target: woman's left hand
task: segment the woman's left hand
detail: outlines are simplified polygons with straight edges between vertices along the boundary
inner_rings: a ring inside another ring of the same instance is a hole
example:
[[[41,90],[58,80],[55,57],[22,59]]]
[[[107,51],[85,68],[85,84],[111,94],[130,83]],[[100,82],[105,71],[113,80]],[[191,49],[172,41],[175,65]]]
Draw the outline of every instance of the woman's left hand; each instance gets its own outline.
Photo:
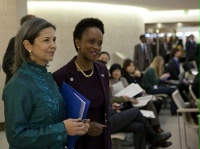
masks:
[[[133,105],[138,104],[138,101],[136,99],[132,99],[130,100]]]

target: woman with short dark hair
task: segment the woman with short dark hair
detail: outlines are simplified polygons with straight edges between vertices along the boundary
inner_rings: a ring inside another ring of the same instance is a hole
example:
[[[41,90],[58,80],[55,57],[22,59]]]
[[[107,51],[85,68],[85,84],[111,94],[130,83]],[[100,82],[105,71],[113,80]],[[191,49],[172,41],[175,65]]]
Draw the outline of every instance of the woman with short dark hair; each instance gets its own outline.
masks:
[[[95,61],[97,60],[102,47],[104,30],[104,26],[102,21],[96,18],[85,18],[80,21],[75,27],[73,34],[74,45],[78,55],[73,58],[73,59],[60,69],[53,73],[54,78],[60,88],[63,81],[67,83],[84,96],[90,100],[90,106],[87,115],[87,119],[90,119],[89,125],[90,125],[88,132],[84,135],[79,138],[76,143],[74,149],[111,149],[110,127],[109,124],[109,80],[108,71],[105,65]]]

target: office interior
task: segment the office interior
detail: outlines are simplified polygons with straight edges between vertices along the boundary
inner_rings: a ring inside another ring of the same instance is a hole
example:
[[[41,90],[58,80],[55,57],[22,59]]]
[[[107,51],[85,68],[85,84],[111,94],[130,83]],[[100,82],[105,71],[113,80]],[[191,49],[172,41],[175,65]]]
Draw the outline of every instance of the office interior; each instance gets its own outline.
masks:
[[[144,33],[150,40],[155,37],[162,38],[165,34],[169,37],[175,33],[181,39],[183,39],[183,43],[187,42],[185,38],[191,34],[195,35],[195,41],[199,44],[199,1],[195,0],[187,1],[189,0],[175,0],[168,2],[156,0],[149,0],[148,2],[145,0],[128,0],[124,1],[116,0],[84,0],[86,1],[76,0],[72,1],[64,0],[57,1],[49,0],[0,0],[0,7],[1,11],[0,20],[0,52],[1,50],[0,59],[0,98],[2,96],[5,80],[5,74],[1,68],[3,57],[9,41],[11,37],[15,36],[20,26],[19,21],[21,17],[27,14],[32,14],[45,19],[55,24],[57,28],[56,32],[57,40],[57,50],[53,60],[48,68],[49,71],[53,72],[68,62],[76,53],[73,43],[73,33],[74,27],[79,20],[86,17],[95,17],[101,19],[104,23],[105,29],[104,40],[102,50],[110,53],[111,57],[109,64],[116,62],[122,63],[123,58],[133,58],[133,51],[134,47],[139,41],[139,36]],[[3,101],[0,99],[0,123],[4,123],[4,110]]]

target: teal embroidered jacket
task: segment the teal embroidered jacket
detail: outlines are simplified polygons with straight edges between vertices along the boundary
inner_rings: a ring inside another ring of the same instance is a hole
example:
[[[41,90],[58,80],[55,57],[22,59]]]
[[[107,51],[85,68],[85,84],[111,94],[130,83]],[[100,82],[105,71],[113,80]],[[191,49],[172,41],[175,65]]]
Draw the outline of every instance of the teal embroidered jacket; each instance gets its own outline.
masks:
[[[21,67],[17,71],[5,87],[3,92],[3,96],[5,111],[5,116],[6,134],[10,149],[61,149],[65,148],[64,145],[67,141],[67,135],[65,127],[63,122],[64,116],[64,103],[63,99],[60,94],[58,88],[53,79],[51,73],[47,72],[46,67],[38,65],[32,62],[28,63],[23,63]]]

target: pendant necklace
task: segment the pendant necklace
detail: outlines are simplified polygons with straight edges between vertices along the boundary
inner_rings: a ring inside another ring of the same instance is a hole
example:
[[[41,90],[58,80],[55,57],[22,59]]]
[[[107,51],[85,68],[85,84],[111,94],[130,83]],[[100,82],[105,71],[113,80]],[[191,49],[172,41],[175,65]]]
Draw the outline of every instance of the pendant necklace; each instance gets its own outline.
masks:
[[[93,74],[93,68],[91,74],[88,75],[84,73],[84,72],[78,65],[76,61],[75,60],[75,64],[76,66],[84,76],[88,78],[92,76]]]

